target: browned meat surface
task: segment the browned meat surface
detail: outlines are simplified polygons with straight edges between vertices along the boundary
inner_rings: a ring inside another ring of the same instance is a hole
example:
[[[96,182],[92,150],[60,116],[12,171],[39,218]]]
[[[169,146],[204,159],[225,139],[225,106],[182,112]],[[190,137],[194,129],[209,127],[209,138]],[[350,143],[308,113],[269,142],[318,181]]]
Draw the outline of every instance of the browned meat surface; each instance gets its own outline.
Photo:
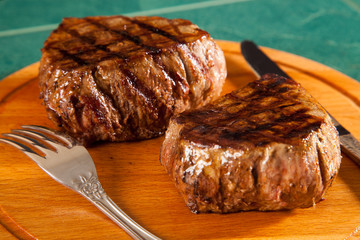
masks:
[[[198,109],[184,112],[171,119],[161,151],[161,162],[175,182],[176,186],[190,209],[194,212],[211,212],[224,213],[251,210],[277,210],[311,206],[321,200],[337,174],[341,161],[341,157],[338,134],[327,113],[300,85],[292,80],[275,75],[265,75],[262,79],[252,82],[243,88],[223,96],[214,102]]]
[[[203,105],[219,95],[226,76],[226,67],[223,53],[208,33],[200,29],[189,21],[180,19],[171,20],[159,17],[136,17],[113,16],[105,17],[65,18],[56,30],[52,32],[43,47],[39,74],[41,94],[50,119],[80,141],[87,143],[98,141],[126,141],[156,137],[164,133],[171,116],[185,110]]]

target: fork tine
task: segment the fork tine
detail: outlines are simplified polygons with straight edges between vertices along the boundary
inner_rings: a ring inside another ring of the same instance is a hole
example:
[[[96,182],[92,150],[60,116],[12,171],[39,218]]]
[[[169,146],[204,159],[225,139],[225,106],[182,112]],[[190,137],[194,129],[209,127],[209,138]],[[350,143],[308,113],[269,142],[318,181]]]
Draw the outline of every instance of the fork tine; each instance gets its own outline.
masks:
[[[69,139],[56,132],[52,130],[42,126],[32,125],[23,125],[22,128],[26,129],[30,129],[38,131],[40,131],[38,132],[28,130],[25,131],[29,131],[33,134],[35,134],[42,139],[46,141],[46,140],[50,141],[54,143],[55,141],[52,139],[43,134],[39,133],[40,132],[50,134],[48,135],[58,138],[64,142],[69,146],[72,146],[73,144]],[[55,147],[57,147],[50,143],[48,143]],[[22,131],[24,131],[23,129]]]
[[[37,153],[32,150],[32,149],[27,146],[23,144],[10,139],[2,138],[0,138],[0,142],[3,142],[13,146],[18,149],[24,152],[28,152],[33,154],[37,154],[38,155]],[[5,134],[1,134],[5,136],[7,135]]]
[[[5,134],[1,134],[4,136],[14,138],[14,139],[23,141],[33,146],[35,146],[44,153],[47,154],[53,150],[50,149],[46,146],[42,144],[38,141],[34,139],[24,135],[15,134],[11,133],[7,133]],[[20,144],[25,147],[26,147],[31,150],[31,149],[24,145],[18,142],[14,141],[12,142],[17,142],[15,143]],[[11,142],[11,139],[7,139],[10,140]],[[15,131],[14,129],[13,131]]]
[[[21,135],[22,137],[28,136],[32,136],[36,138],[39,138],[56,149],[58,152],[62,146],[65,148],[68,146],[63,146],[62,144],[55,141],[56,140],[51,139],[45,135],[45,134],[30,130],[20,129],[14,129],[16,130],[12,130],[12,132],[25,134],[26,135]],[[46,146],[41,144],[40,142],[34,139],[27,137],[28,139],[29,140],[35,142],[36,145],[40,145],[46,148]]]
[[[42,165],[42,160],[46,160],[37,153],[32,150],[32,149],[25,145],[16,141],[9,139],[4,138],[0,138],[0,142],[6,143],[22,151],[23,152],[34,161],[41,167]],[[3,133],[2,135],[4,135]]]
[[[41,132],[46,133],[52,136],[54,136],[60,139],[70,146],[74,145],[73,144],[73,142],[68,139],[70,138],[65,137],[58,133],[48,128],[42,126],[34,125],[23,125],[20,127],[24,128],[36,130]],[[52,139],[47,139],[50,140]]]

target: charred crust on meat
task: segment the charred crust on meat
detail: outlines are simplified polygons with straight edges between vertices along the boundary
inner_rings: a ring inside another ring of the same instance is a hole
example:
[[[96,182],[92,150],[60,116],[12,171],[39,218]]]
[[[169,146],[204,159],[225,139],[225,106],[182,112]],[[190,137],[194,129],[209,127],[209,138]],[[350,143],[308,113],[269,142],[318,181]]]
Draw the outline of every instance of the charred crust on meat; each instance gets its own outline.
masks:
[[[258,175],[257,170],[255,166],[254,165],[251,169],[251,175],[252,173],[254,183],[253,183],[255,188],[257,188],[258,182]]]
[[[86,144],[96,141],[130,141],[158,137],[164,133],[171,116],[188,109],[201,106],[219,96],[226,76],[226,68],[224,55],[213,39],[205,32],[189,21],[180,19],[168,19],[156,17],[97,16],[99,17],[65,18],[56,30],[52,32],[43,45],[39,73],[40,95],[49,113],[49,117],[80,141]],[[92,97],[102,99],[97,103],[91,100]],[[216,64],[207,61],[216,59]],[[85,116],[85,111],[90,116]]]
[[[272,74],[268,74],[240,89],[232,92],[198,109],[186,111],[172,118],[161,149],[160,160],[172,178],[177,179],[182,176],[182,181],[175,181],[175,184],[191,211],[224,213],[253,210],[270,211],[312,206],[321,200],[338,173],[341,161],[340,144],[338,134],[329,116],[319,103],[297,83],[292,80]],[[168,151],[174,147],[175,151]],[[172,168],[178,169],[172,172]]]
[[[238,102],[232,102],[219,106],[204,108],[195,112],[186,112],[176,119],[179,123],[190,122],[193,124],[187,124],[182,131],[182,138],[194,140],[198,139],[199,143],[207,145],[212,143],[228,145],[229,143],[233,147],[241,147],[241,141],[247,142],[251,142],[256,146],[263,146],[272,141],[278,141],[286,143],[290,142],[295,138],[302,138],[319,128],[324,120],[309,114],[310,109],[305,106],[301,106],[301,102],[297,98],[297,92],[292,92],[291,95],[286,94],[291,88],[291,86],[299,86],[294,81],[281,77],[276,77],[266,76],[262,79],[249,84],[246,90],[250,94],[244,94],[237,92],[228,94],[225,98],[235,97]],[[208,134],[214,137],[204,139],[200,137],[203,134]],[[261,117],[266,114],[267,120]]]
[[[175,42],[184,43],[186,43],[181,41],[176,37],[176,36],[169,33],[157,27],[151,25],[144,22],[139,21],[137,20],[126,17],[123,18],[125,18],[129,21],[138,25],[143,28],[153,32],[154,33],[159,34],[168,38]]]

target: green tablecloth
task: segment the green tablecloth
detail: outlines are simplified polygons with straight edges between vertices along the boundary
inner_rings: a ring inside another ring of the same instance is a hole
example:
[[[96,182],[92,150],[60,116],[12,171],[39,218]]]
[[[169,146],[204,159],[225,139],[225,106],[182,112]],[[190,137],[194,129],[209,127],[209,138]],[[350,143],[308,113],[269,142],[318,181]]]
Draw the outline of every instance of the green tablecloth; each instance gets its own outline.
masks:
[[[166,1],[156,0],[65,0],[61,1],[45,0],[0,0],[0,79],[34,62],[39,61],[41,54],[40,50],[45,40],[53,29],[59,24],[64,17],[79,17],[99,15],[156,15],[171,18],[184,18],[190,20],[211,34],[213,38],[225,40],[238,41],[245,39],[250,39],[261,45],[297,54],[324,64],[342,72],[360,81],[360,0],[204,0],[200,1],[184,0],[170,0]]]

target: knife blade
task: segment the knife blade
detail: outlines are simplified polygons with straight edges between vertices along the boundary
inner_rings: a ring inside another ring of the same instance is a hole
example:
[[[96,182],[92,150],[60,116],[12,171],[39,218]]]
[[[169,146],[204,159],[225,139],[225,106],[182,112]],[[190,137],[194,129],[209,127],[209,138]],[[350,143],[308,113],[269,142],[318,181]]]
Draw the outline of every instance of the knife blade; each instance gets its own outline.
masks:
[[[287,78],[291,79],[292,78],[288,75],[273,61],[261,50],[258,47],[254,42],[247,40],[241,41],[241,50],[242,54],[253,70],[256,74],[260,77],[265,74],[270,73],[274,73]],[[344,154],[345,154],[359,166],[360,166],[360,142],[344,127],[333,117],[329,114],[339,134],[341,149]]]

